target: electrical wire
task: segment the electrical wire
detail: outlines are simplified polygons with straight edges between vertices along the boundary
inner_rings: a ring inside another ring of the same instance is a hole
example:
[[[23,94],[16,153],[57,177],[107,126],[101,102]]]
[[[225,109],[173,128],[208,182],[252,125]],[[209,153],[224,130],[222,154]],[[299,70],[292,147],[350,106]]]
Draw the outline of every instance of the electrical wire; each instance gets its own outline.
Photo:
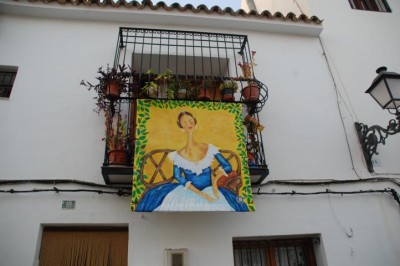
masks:
[[[12,189],[4,190],[0,190],[0,193],[8,193],[12,194],[17,193],[26,193],[49,192],[57,192],[55,193],[64,192],[89,192],[101,194],[114,194],[120,196],[131,196],[131,188],[126,186],[117,186],[83,181],[70,179],[31,179],[33,180],[26,179],[21,180],[0,180],[0,186],[5,185],[10,185],[33,184],[46,184],[50,185],[63,184],[74,184],[82,186],[104,188],[115,190],[113,191],[98,189],[60,189],[56,187],[49,189],[42,189],[20,190]]]
[[[8,190],[0,190],[0,193],[8,193],[13,194],[24,193],[28,193],[49,192],[54,192],[58,193],[63,192],[91,192],[101,194],[114,194],[120,196],[129,196],[131,195],[130,191],[125,191],[121,189],[117,191],[93,190],[95,189],[60,189],[56,187],[54,187],[50,189],[41,189],[21,190],[10,189]]]
[[[333,62],[333,59],[329,61],[328,58],[328,50],[327,46],[323,41],[321,37],[319,37],[319,41],[322,49],[323,50],[323,54],[328,65],[329,70],[332,77],[335,87],[335,89],[341,98],[342,99],[344,98],[343,97],[341,93],[337,88],[338,88],[336,81],[336,80],[333,75],[332,66],[337,74],[339,72],[338,71]],[[341,75],[338,75],[339,81],[344,90],[346,100],[347,98],[348,103],[345,102],[347,101],[343,101],[343,103],[347,110],[350,115],[351,115],[352,119],[357,121],[359,120],[352,104],[351,103],[350,98],[347,93],[346,88],[340,76]]]
[[[303,179],[299,180],[271,180],[259,185],[252,187],[262,187],[270,185],[290,185],[309,186],[322,185],[343,184],[355,183],[376,182],[391,182],[398,186],[400,186],[400,184],[397,179],[393,178],[385,177],[381,177],[377,178],[375,177],[373,178],[356,179],[344,180],[337,180],[333,179],[327,180],[307,180]]]
[[[11,179],[5,180],[0,180],[0,185],[17,184],[28,184],[32,183],[43,184],[74,184],[87,186],[92,187],[112,188],[115,189],[125,189],[128,187],[126,186],[120,186],[105,184],[101,184],[90,182],[72,179]]]
[[[304,182],[305,180],[296,181],[294,180],[279,181],[277,180],[268,182],[259,187],[257,191],[253,191],[253,195],[297,195],[306,196],[310,195],[335,194],[342,195],[380,193],[387,193],[393,196],[394,200],[400,205],[399,195],[395,189],[390,188],[379,190],[368,190],[346,191],[333,191],[327,188],[325,191],[309,192],[297,192],[293,190],[290,192],[261,192],[260,190],[262,186],[274,184],[297,185],[319,185],[338,184],[362,182],[391,181],[400,186],[400,184],[391,178],[382,179],[370,178],[371,179],[355,180],[337,180],[310,182],[311,180]],[[96,193],[100,195],[105,194],[124,196],[124,197],[131,196],[131,191],[126,187],[115,188],[109,185],[98,184],[89,182],[74,180],[59,180],[56,179],[52,180],[1,180],[0,185],[35,183],[46,184],[71,184],[71,183],[75,184],[114,189],[118,189],[117,191],[113,191],[94,189],[61,189],[56,187],[45,189],[15,190],[17,189],[0,190],[0,193],[18,194],[23,193],[29,193],[52,192],[60,193],[65,192],[73,193],[84,192]]]
[[[353,156],[348,138],[348,134],[344,123],[342,109],[341,111],[340,104],[340,98],[343,99],[343,98],[338,90],[338,88],[331,68],[326,53],[325,48],[322,41],[320,37],[319,36],[319,40],[322,50],[323,50],[323,54],[326,62],[333,82],[336,95],[338,109],[340,117],[340,119],[344,132],[348,150],[350,157],[352,168],[355,173],[359,179],[363,179],[362,178],[357,171],[354,163]],[[351,113],[346,103],[344,103],[346,107],[350,114],[352,114]],[[354,121],[354,117],[352,117],[353,119]]]
[[[369,190],[347,191],[333,191],[329,189],[324,190],[326,191],[308,192],[297,192],[293,190],[290,192],[267,192],[253,191],[253,194],[258,195],[292,195],[290,196],[297,195],[305,196],[314,195],[332,194],[341,195],[345,195],[362,194],[381,193],[381,194],[385,193],[390,194],[399,205],[400,205],[400,200],[399,195],[396,190],[391,188],[386,188],[388,189],[376,190]]]

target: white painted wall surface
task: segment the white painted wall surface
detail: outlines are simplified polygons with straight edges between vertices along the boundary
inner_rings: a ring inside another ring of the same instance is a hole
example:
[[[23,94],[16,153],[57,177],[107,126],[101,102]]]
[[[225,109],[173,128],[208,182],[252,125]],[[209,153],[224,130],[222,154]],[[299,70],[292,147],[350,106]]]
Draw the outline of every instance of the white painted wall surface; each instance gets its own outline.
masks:
[[[129,225],[129,265],[163,265],[163,251],[168,248],[188,248],[189,265],[233,265],[232,237],[297,235],[302,234],[321,234],[321,244],[316,248],[321,249],[318,255],[322,257],[317,265],[398,265],[400,260],[398,249],[400,242],[398,237],[400,230],[398,226],[400,220],[397,203],[388,196],[307,196],[255,196],[257,211],[253,213],[151,213],[147,214],[131,213],[129,209],[129,199],[106,195],[66,193],[39,193],[35,194],[0,195],[0,206],[2,214],[0,225],[5,229],[0,231],[0,255],[2,259],[0,265],[5,266],[36,265],[40,246],[41,225]],[[61,210],[62,200],[76,200],[76,210]],[[353,230],[353,235],[349,238],[345,232]],[[278,192],[288,188],[276,188]]]
[[[36,265],[39,251],[41,226],[49,224],[89,225],[94,224],[129,225],[129,265],[163,265],[163,251],[168,248],[188,248],[189,266],[218,265],[233,265],[232,237],[242,237],[321,234],[321,244],[318,249],[318,265],[400,265],[400,217],[399,206],[390,195],[306,196],[255,196],[256,213],[178,213],[150,214],[130,213],[129,198],[87,193],[50,193],[0,194],[0,266]],[[72,20],[61,20],[0,15],[0,64],[19,66],[19,71],[10,100],[0,100],[1,125],[0,130],[0,179],[75,179],[103,184],[100,168],[103,158],[103,118],[94,113],[94,94],[79,85],[81,79],[92,80],[99,66],[113,62],[118,26],[165,28],[170,26]],[[214,28],[213,31],[249,35],[250,48],[257,51],[256,76],[270,88],[270,97],[261,115],[267,160],[271,171],[267,180],[352,180],[358,178],[354,171],[346,139],[347,135],[357,173],[363,178],[371,177],[365,167],[354,131],[351,127],[353,116],[366,123],[385,123],[389,116],[384,114],[369,96],[362,94],[374,76],[373,70],[385,59],[389,68],[400,73],[399,55],[394,48],[399,46],[399,37],[388,31],[378,36],[392,40],[376,53],[367,53],[368,48],[356,45],[352,36],[366,40],[368,33],[347,22],[340,23],[334,12],[314,1],[311,6],[315,11],[319,10],[327,25],[321,37],[329,59],[333,59],[335,80],[348,105],[354,108],[354,112],[344,113],[346,132],[338,109],[335,87],[318,38],[284,34]],[[294,186],[270,185],[262,188],[261,192],[306,192],[331,190],[348,191],[366,189],[399,188],[390,182],[377,182],[324,186]],[[380,25],[398,25],[398,18],[381,18],[369,13],[365,14]],[[1,185],[2,190],[42,188],[46,185]],[[61,210],[61,200],[76,200],[76,210]],[[344,12],[345,5],[330,3],[332,7]],[[186,28],[182,26],[178,29],[209,31],[209,28]],[[345,50],[348,45],[357,54],[352,55]],[[372,41],[367,44],[378,49],[378,42]],[[64,188],[78,188],[72,184]],[[366,19],[355,24],[368,23]],[[399,10],[400,6],[390,6]]]
[[[311,10],[324,20],[324,30],[320,37],[325,49],[336,83],[339,92],[342,96],[341,107],[352,150],[355,155],[359,147],[357,141],[353,141],[353,122],[361,122],[370,125],[379,125],[385,128],[390,120],[396,117],[381,109],[372,97],[364,93],[369,87],[376,76],[375,70],[381,66],[387,66],[389,71],[400,73],[400,54],[397,49],[400,45],[400,37],[396,32],[396,25],[400,25],[400,3],[396,1],[387,1],[392,11],[391,13],[356,10],[352,10],[348,1],[331,1],[328,5],[320,1],[310,0]],[[400,169],[398,148],[400,144],[400,134],[388,138],[385,145],[378,145],[379,155],[373,156],[381,161],[381,167],[376,167],[375,171],[379,177],[385,174],[394,174],[399,177]],[[361,170],[366,168],[363,164],[358,165],[358,156],[355,156],[357,169]]]

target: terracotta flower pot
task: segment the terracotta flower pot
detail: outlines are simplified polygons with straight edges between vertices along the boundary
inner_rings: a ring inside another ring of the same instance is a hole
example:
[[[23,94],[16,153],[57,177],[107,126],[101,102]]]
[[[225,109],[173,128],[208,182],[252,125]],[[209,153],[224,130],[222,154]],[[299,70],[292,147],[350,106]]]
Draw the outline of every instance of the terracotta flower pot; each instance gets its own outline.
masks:
[[[209,88],[201,87],[199,90],[198,99],[203,100],[210,100],[211,98],[211,94]]]
[[[243,101],[258,101],[259,99],[260,90],[256,84],[251,84],[247,86],[242,90]]]
[[[234,93],[233,89],[229,88],[226,88],[221,91],[222,99],[222,101],[233,101],[235,100]]]
[[[127,156],[128,158],[127,151],[125,150],[112,150],[110,151],[109,152],[109,164],[126,164],[127,162]]]
[[[106,90],[105,92],[108,96],[115,97],[119,97],[120,95],[120,89],[117,82],[116,81],[112,81],[106,86]]]

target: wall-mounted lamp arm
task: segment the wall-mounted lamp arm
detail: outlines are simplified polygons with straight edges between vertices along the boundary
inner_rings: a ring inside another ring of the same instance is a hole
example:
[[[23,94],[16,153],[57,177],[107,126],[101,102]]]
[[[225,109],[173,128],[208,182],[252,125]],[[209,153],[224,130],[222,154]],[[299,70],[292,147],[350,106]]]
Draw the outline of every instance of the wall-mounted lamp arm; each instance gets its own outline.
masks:
[[[366,124],[355,122],[355,127],[360,143],[362,147],[364,157],[368,167],[369,172],[374,172],[372,161],[372,157],[374,154],[378,154],[377,149],[378,144],[382,143],[384,146],[386,138],[390,135],[394,135],[400,132],[400,119],[399,121],[400,116],[398,116],[396,122],[396,119],[391,119],[387,127],[383,128],[377,125],[370,126],[369,128]]]

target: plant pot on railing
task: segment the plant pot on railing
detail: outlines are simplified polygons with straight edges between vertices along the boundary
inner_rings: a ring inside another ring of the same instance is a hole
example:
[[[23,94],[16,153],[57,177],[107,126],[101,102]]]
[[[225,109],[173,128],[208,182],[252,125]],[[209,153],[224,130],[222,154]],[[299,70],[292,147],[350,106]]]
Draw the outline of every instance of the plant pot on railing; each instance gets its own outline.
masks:
[[[190,82],[186,79],[182,79],[178,81],[177,86],[177,99],[189,99],[196,96],[198,95],[192,95],[195,93],[195,89]]]
[[[105,88],[105,92],[106,96],[113,97],[119,97],[121,93],[120,88],[117,81],[113,80],[107,84]]]
[[[109,164],[126,164],[127,162],[128,154],[126,150],[110,150],[108,154],[108,158]]]
[[[243,101],[252,102],[256,102],[259,100],[260,90],[258,86],[254,83],[250,83],[249,85],[244,88],[243,87],[242,93]]]
[[[224,101],[234,101],[235,99],[234,94],[234,90],[230,88],[226,88],[221,91],[221,100]]]
[[[141,90],[140,95],[143,96],[143,95],[146,96],[146,95],[150,98],[158,98],[159,93],[160,89],[160,86],[156,83],[152,81],[148,81],[150,82],[146,82],[144,86],[139,90]]]
[[[217,84],[215,80],[209,77],[206,77],[202,82],[199,88],[198,89],[197,99],[200,100],[211,100],[211,99],[215,100],[216,99],[212,97],[211,93],[215,93],[215,90],[217,86]]]
[[[222,101],[233,101],[235,100],[234,93],[238,90],[238,86],[236,82],[232,80],[228,80],[230,81],[225,81],[220,84],[221,98]]]
[[[128,153],[127,149],[129,149],[131,142],[127,129],[127,119],[125,116],[124,118],[119,114],[113,118],[112,113],[108,112],[105,115],[105,127],[106,125],[105,137],[104,139],[106,143],[107,149],[108,162],[110,165],[115,164],[126,164],[128,161]]]
[[[202,87],[199,88],[198,99],[201,100],[211,100],[211,95],[210,88]]]
[[[98,95],[93,99],[96,99],[96,104],[97,108],[94,110],[99,114],[101,110],[105,112],[110,111],[115,112],[115,101],[109,99],[120,97],[121,94],[127,94],[131,88],[131,84],[129,80],[132,75],[133,71],[131,68],[128,72],[126,65],[119,65],[116,67],[110,68],[108,64],[104,70],[101,66],[98,70],[97,83],[91,83],[88,81],[81,80],[81,85],[85,86],[89,90],[94,90]]]
[[[187,89],[179,89],[177,92],[177,99],[186,99],[187,95]]]

